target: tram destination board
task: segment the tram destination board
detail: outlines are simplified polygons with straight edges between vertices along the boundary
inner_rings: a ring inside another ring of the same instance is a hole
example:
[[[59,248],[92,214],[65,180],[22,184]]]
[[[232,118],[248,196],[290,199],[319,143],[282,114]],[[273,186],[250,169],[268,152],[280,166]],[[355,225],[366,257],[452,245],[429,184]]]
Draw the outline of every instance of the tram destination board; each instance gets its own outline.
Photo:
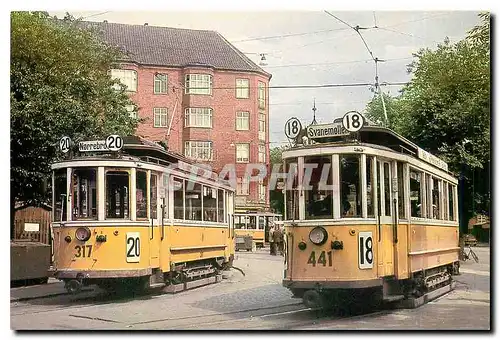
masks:
[[[323,138],[333,137],[338,136],[345,136],[351,133],[345,128],[341,122],[338,123],[322,124],[307,126],[307,136],[312,139]]]

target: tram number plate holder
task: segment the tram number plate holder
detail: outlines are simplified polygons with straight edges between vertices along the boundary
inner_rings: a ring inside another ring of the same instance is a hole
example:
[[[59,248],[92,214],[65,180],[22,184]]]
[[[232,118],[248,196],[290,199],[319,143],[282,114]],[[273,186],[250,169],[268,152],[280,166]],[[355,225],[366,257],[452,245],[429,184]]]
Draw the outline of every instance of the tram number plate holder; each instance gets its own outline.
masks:
[[[369,269],[373,268],[373,262],[374,258],[373,253],[373,241],[372,232],[358,232],[358,264],[360,269]]]
[[[140,262],[141,242],[140,237],[140,233],[138,232],[128,232],[130,233],[126,233],[126,259],[127,263],[135,263]]]

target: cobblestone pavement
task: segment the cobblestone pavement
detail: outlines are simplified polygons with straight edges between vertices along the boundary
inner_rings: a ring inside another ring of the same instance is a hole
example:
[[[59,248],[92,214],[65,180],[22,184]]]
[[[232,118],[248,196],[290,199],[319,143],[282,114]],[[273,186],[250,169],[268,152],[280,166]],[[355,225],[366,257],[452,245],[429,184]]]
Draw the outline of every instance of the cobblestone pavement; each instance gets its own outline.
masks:
[[[398,310],[384,311],[352,318],[343,318],[321,315],[304,307],[299,299],[292,298],[291,293],[281,285],[283,270],[283,257],[269,255],[265,249],[254,252],[236,252],[235,266],[244,271],[245,277],[239,271],[233,270],[230,277],[218,284],[206,286],[173,295],[169,294],[121,297],[104,297],[101,291],[95,290],[75,296],[63,295],[20,301],[11,300],[11,328],[16,329],[221,329],[444,329],[459,329],[464,328],[489,329],[489,248],[476,250],[481,263],[462,263],[462,275],[457,277],[457,289],[451,293],[415,310]],[[35,294],[36,290],[30,287],[31,295],[40,296]]]

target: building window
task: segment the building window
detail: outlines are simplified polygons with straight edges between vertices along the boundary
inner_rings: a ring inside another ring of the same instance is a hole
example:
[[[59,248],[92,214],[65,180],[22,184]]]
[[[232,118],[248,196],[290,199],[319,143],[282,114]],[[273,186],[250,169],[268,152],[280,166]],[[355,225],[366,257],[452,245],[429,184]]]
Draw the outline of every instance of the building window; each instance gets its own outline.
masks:
[[[249,121],[250,113],[248,112],[237,112],[236,117],[236,130],[249,130]]]
[[[259,196],[259,200],[261,201],[265,201],[266,199],[266,187],[263,183],[259,183],[258,192]]]
[[[236,162],[239,163],[248,163],[249,161],[249,155],[250,145],[246,143],[242,144],[236,144]]]
[[[237,182],[236,193],[238,195],[249,195],[249,182],[247,177],[242,177],[244,178],[237,178]]]
[[[258,157],[258,161],[261,163],[265,163],[266,161],[266,154],[265,145],[259,145],[258,148],[259,148]]]
[[[258,100],[259,108],[261,109],[265,109],[265,85],[263,82],[259,82],[258,85]]]
[[[126,105],[125,107],[131,118],[136,119],[138,118],[138,115],[134,105]]]
[[[154,108],[154,127],[167,127],[168,123],[168,121],[167,108]]]
[[[208,160],[212,160],[213,149],[212,142],[208,141],[185,141],[185,156],[192,159]]]
[[[193,127],[212,128],[212,108],[185,108],[185,127]]]
[[[189,74],[185,76],[185,94],[199,94],[212,95],[212,76],[205,74]]]
[[[249,98],[249,80],[247,79],[236,79],[236,98],[242,99],[243,98]]]
[[[154,75],[154,93],[157,94],[166,94],[167,92],[168,76],[165,74],[159,74],[159,73]]]
[[[265,114],[259,113],[259,140],[264,140],[265,142],[266,132],[266,121]]]
[[[133,70],[111,69],[109,73],[112,79],[118,79],[122,84],[126,86],[126,91],[136,92],[137,90],[137,72]],[[120,90],[120,85],[116,84],[112,87],[117,90]]]

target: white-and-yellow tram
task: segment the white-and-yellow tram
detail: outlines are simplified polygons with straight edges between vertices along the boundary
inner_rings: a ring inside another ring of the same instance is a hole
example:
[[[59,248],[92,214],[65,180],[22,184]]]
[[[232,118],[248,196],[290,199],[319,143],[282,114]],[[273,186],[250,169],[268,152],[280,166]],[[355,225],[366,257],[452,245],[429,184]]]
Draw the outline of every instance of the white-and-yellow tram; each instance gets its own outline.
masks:
[[[377,297],[387,300],[415,300],[432,291],[448,291],[452,289],[452,275],[459,272],[459,243],[457,181],[447,170],[447,164],[391,130],[365,124],[355,132],[349,132],[340,119],[331,124],[311,125],[306,130],[309,140],[283,152],[284,166],[289,175],[285,194],[286,210],[285,214],[286,246],[285,267],[283,285],[288,288],[309,307],[327,307],[341,303],[340,293],[360,300]]]
[[[188,287],[220,281],[219,271],[231,265],[234,257],[234,229],[232,224],[234,209],[234,190],[213,173],[199,172],[181,156],[170,152],[158,145],[137,137],[117,138],[124,142],[112,151],[106,145],[108,141],[83,142],[79,144],[80,153],[53,164],[53,227],[55,277],[65,281],[68,291],[77,292],[83,285],[96,284],[111,291],[123,287],[142,289],[150,287],[163,287],[167,288],[184,284]],[[69,150],[69,142],[67,138],[60,141],[65,152]],[[90,150],[100,150],[89,156]]]
[[[236,237],[252,236],[253,242],[255,248],[262,248],[269,242],[268,238],[271,225],[282,220],[282,215],[269,212],[250,212],[246,213],[234,213],[234,225]]]

